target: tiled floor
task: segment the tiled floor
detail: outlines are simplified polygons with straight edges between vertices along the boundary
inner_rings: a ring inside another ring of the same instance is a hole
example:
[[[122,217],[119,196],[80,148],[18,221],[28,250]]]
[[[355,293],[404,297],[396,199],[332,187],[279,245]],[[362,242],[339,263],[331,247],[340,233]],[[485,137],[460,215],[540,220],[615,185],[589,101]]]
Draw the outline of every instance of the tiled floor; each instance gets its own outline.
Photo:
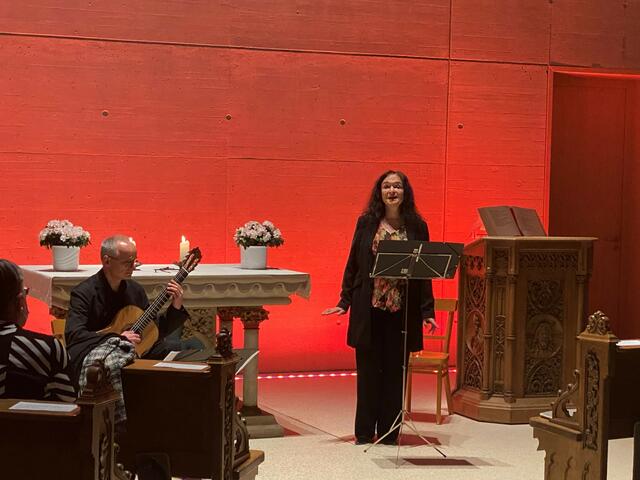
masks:
[[[344,377],[265,379],[259,381],[260,406],[274,414],[290,434],[284,438],[251,440],[251,448],[265,451],[265,461],[260,468],[258,480],[304,479],[343,480],[360,479],[438,479],[475,480],[490,479],[543,480],[543,452],[536,451],[537,444],[528,425],[503,425],[477,422],[457,415],[447,417],[444,424],[437,425],[433,414],[435,402],[433,377],[429,376],[417,376],[414,382],[414,413],[412,417],[419,432],[435,445],[446,457],[442,456],[435,448],[425,445],[415,435],[407,436],[409,447],[376,446],[367,451],[365,446],[353,445],[352,429],[355,399],[355,376]],[[609,464],[609,480],[630,480],[632,465],[632,439],[610,441]],[[241,392],[242,384],[238,382],[236,391]]]
[[[274,414],[288,433],[284,438],[252,439],[249,446],[265,451],[265,460],[259,469],[258,480],[429,480],[543,480],[543,452],[537,452],[537,440],[533,439],[531,426],[525,425],[504,425],[478,422],[456,415],[446,417],[442,425],[436,425],[434,416],[435,388],[432,376],[416,376],[414,382],[414,411],[411,417],[419,431],[432,445],[426,445],[414,434],[404,436],[407,446],[398,447],[379,445],[370,448],[354,445],[352,430],[355,400],[355,376],[340,377],[265,379],[259,381],[260,407]],[[608,480],[630,480],[632,467],[632,439],[609,441]],[[242,392],[242,382],[238,381],[236,387],[237,392]]]

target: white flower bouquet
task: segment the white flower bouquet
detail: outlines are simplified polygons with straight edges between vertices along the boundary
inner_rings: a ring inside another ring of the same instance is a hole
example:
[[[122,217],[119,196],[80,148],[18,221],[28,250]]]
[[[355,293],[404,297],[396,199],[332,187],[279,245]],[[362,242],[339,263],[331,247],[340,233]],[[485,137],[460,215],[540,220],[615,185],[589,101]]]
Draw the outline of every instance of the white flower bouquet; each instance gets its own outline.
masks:
[[[39,235],[40,245],[49,248],[56,246],[79,247],[83,247],[90,244],[90,234],[80,226],[75,226],[68,220],[52,220],[47,223],[45,228],[41,230]]]
[[[235,242],[238,246],[246,248],[252,246],[261,246],[278,247],[284,243],[280,230],[270,221],[265,221],[262,223],[255,221],[249,221],[244,226],[237,228],[233,238]]]

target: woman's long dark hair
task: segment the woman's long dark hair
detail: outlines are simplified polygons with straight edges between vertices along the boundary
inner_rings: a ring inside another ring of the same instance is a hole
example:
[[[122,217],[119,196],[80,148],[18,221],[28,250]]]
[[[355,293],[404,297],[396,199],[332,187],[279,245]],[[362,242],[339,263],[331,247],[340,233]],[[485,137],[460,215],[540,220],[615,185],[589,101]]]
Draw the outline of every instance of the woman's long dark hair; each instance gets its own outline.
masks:
[[[22,280],[22,275],[18,266],[14,263],[5,259],[0,259],[0,323],[9,320],[5,317],[11,312],[11,304],[16,301],[16,297],[20,293],[20,289]]]
[[[385,217],[385,206],[382,199],[381,188],[383,182],[386,177],[392,174],[398,175],[402,181],[403,185],[403,200],[400,206],[400,214],[406,223],[414,223],[424,222],[415,205],[414,193],[408,178],[403,172],[394,170],[388,170],[381,175],[376,181],[371,192],[370,198],[366,207],[363,212],[364,216],[373,221],[379,221]]]

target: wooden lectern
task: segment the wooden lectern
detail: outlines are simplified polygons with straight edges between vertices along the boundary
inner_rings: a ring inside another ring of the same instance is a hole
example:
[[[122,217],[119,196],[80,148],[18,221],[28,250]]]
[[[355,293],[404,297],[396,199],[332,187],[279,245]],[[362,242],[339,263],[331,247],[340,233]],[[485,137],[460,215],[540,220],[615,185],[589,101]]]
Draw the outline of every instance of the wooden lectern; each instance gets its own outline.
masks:
[[[165,455],[171,475],[176,477],[253,480],[258,472],[258,467],[265,457],[262,451],[249,451],[248,433],[236,410],[235,384],[235,369],[238,356],[212,356],[205,362],[162,362],[140,359],[122,370],[123,389],[127,412],[126,433],[120,439],[121,452],[119,458],[131,471],[135,471],[140,455]],[[196,370],[182,369],[190,366],[205,368]],[[174,369],[158,365],[173,365]]]
[[[528,423],[529,418],[549,409],[559,390],[572,380],[576,361],[576,338],[584,328],[588,286],[591,270],[594,238],[498,236],[478,239],[465,247],[460,269],[457,368],[457,390],[453,396],[455,412],[477,420],[502,423]]]

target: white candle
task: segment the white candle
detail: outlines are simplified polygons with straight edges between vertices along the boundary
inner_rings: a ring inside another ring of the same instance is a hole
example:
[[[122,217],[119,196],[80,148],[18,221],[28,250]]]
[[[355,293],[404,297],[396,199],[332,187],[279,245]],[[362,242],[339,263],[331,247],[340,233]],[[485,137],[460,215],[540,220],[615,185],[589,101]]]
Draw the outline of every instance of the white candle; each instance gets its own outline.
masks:
[[[182,260],[185,258],[188,253],[190,248],[190,244],[188,240],[186,240],[184,235],[183,234],[179,247],[180,254],[179,259]]]

